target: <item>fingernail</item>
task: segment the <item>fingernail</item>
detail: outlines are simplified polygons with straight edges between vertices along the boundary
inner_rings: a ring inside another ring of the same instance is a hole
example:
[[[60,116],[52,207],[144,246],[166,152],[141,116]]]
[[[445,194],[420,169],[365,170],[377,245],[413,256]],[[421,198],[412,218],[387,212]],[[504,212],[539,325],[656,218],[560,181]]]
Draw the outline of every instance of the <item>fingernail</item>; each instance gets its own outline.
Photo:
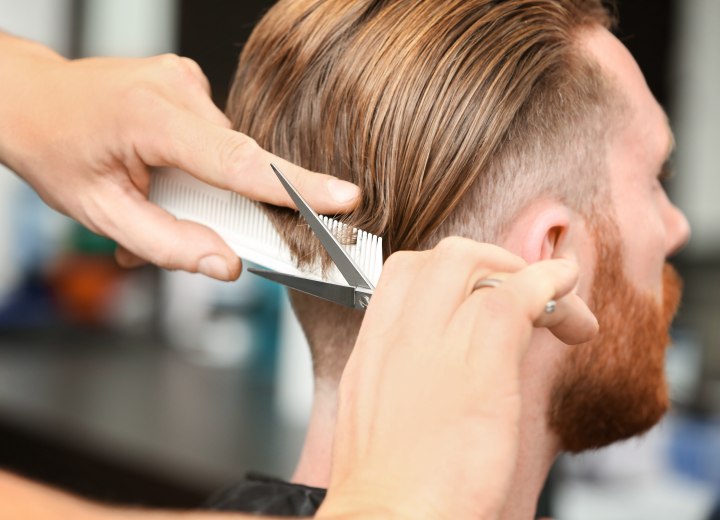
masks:
[[[336,179],[332,179],[327,182],[328,191],[336,202],[341,203],[345,203],[350,202],[358,198],[360,194],[360,190],[358,186],[349,182]]]
[[[212,278],[225,280],[229,278],[229,268],[225,259],[218,255],[210,255],[201,259],[198,264],[198,271],[203,274]]]

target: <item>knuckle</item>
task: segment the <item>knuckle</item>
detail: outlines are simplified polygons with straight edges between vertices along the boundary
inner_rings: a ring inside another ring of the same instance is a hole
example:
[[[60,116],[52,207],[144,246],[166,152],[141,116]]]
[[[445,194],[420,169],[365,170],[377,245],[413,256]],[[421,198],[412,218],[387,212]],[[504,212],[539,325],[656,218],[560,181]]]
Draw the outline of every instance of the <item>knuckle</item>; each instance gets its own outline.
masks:
[[[232,179],[239,175],[242,175],[252,164],[256,159],[261,149],[255,140],[243,134],[233,133],[221,145],[220,156],[222,172],[222,181],[226,184]]]
[[[165,81],[169,81],[176,85],[183,85],[195,82],[195,75],[193,67],[198,67],[195,62],[188,58],[181,57],[175,54],[169,53],[157,57],[158,63],[161,70],[165,77]]]
[[[194,60],[191,58],[185,57],[181,57],[180,59],[183,65],[187,68],[199,68],[199,64]]]
[[[434,261],[440,264],[452,264],[457,271],[469,272],[476,272],[488,269],[512,272],[522,268],[526,265],[521,258],[494,244],[481,243],[471,239],[457,236],[452,236],[444,239],[433,250]]]
[[[182,61],[180,57],[174,53],[167,53],[159,55],[155,58],[158,64],[162,67],[168,70],[172,70],[179,67]]]
[[[295,172],[291,172],[289,175],[292,182],[300,194],[306,195],[310,195],[313,186],[311,177],[307,175],[303,175],[295,174]]]
[[[194,76],[202,72],[200,65],[194,60],[186,57],[182,57],[181,62],[183,70],[189,72]]]
[[[403,272],[409,269],[413,264],[418,256],[418,252],[400,251],[392,254],[385,262],[383,266],[383,274],[390,274],[391,276],[395,273]]]
[[[445,263],[451,263],[459,267],[464,266],[470,263],[474,265],[477,255],[477,243],[469,239],[455,236],[451,236],[443,239],[433,250],[433,257],[436,262]]]
[[[466,238],[455,236],[451,236],[442,239],[435,248],[438,256],[447,256],[454,257],[460,254],[465,255],[469,252],[471,246],[474,242]]]

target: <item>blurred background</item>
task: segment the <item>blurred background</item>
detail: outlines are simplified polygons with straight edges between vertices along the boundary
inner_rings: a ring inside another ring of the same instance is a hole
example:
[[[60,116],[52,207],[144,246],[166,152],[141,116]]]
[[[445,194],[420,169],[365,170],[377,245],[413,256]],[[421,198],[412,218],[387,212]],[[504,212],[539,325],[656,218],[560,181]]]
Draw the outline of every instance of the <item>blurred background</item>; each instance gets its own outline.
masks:
[[[239,480],[251,470],[288,479],[302,444],[312,388],[309,356],[281,289],[248,275],[229,285],[186,274],[162,272],[151,267],[125,272],[114,265],[112,244],[46,208],[33,192],[7,170],[0,170],[0,466],[89,497],[121,504],[170,507],[199,506],[213,491]],[[677,176],[667,185],[672,198],[686,212],[693,227],[693,241],[676,261],[688,287],[667,360],[674,410],[646,436],[590,454],[559,460],[541,500],[540,510],[561,520],[709,519],[720,491],[720,203],[720,0],[659,0],[643,2],[619,1],[620,36],[639,61],[652,90],[668,112],[678,141],[674,161]],[[41,41],[66,56],[147,56],[171,51],[196,59],[210,79],[216,104],[223,107],[239,52],[255,21],[273,2],[260,0],[202,2],[191,0],[0,0],[0,29]]]

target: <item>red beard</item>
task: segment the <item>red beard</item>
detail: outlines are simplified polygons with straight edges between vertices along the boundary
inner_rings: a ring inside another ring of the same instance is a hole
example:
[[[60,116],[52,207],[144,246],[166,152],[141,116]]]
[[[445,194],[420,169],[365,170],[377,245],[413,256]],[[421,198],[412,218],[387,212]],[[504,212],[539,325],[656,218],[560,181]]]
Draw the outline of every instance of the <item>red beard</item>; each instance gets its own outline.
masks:
[[[593,341],[572,347],[561,364],[552,389],[548,419],[550,428],[558,435],[563,450],[574,453],[602,447],[647,431],[659,421],[669,407],[669,398],[664,369],[666,348],[669,344],[669,328],[679,304],[682,284],[679,276],[669,263],[663,267],[663,301],[660,305],[653,296],[640,293],[624,275],[622,253],[615,226],[604,226],[594,234],[599,247],[597,264],[591,298],[591,306],[600,324],[600,333]]]

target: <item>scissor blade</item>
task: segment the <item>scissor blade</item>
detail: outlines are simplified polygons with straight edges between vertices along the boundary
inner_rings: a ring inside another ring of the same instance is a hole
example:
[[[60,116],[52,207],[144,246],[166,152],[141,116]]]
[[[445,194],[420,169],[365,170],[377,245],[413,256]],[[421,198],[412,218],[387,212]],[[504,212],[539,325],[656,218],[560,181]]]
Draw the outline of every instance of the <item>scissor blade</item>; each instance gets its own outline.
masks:
[[[314,296],[350,307],[355,307],[355,291],[353,287],[315,280],[278,272],[249,268],[248,271],[271,281],[276,282],[291,288]]]
[[[289,181],[276,166],[271,164],[273,170],[288,193],[295,203],[299,211],[308,223],[327,251],[342,275],[350,285],[370,289],[374,289],[373,285],[344,250],[333,234],[327,228],[317,215],[310,207]]]

